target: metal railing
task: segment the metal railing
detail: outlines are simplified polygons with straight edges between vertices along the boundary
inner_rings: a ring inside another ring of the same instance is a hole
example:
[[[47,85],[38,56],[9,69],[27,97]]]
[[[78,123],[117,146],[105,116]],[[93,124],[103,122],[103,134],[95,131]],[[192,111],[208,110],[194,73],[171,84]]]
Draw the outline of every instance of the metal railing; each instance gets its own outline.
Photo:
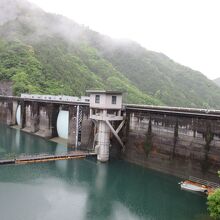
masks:
[[[84,153],[88,155],[93,155],[95,154],[94,150],[90,149],[84,149],[80,148],[82,149],[73,150],[59,153],[51,153],[47,152],[41,153],[35,153],[31,154],[25,153],[17,154],[13,153],[5,154],[1,157],[0,156],[0,161],[7,160],[16,160],[34,158],[38,158],[55,157],[62,157],[70,155],[70,156],[75,153],[78,152]]]
[[[200,184],[214,188],[219,188],[220,186],[220,184],[214,183],[215,182],[210,182],[210,181],[197,178],[198,177],[189,176],[189,180],[193,182],[200,183]]]

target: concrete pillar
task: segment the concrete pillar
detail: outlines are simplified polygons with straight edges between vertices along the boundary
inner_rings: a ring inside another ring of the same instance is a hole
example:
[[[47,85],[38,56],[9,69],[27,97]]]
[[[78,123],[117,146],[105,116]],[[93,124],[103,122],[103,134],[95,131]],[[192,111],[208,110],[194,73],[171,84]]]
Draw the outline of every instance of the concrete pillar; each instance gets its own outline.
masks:
[[[0,121],[2,124],[3,120],[2,122],[3,116],[3,103],[1,99],[0,101]]]
[[[43,137],[48,138],[56,137],[57,135],[57,127],[56,122],[59,111],[59,105],[54,104],[50,103],[46,104],[44,103],[40,103],[39,112],[39,130],[36,134]]]
[[[38,131],[39,129],[39,103],[37,102],[32,102],[31,105],[31,132],[34,133]]]
[[[93,120],[89,118],[90,110],[88,106],[82,106],[82,114],[81,131],[81,138],[80,142],[81,142],[80,148],[87,149],[91,149],[93,148],[94,132],[94,125],[92,121]]]
[[[18,101],[13,101],[13,105],[12,118],[12,125],[15,125],[16,123],[16,113],[18,105]]]
[[[95,148],[97,151],[97,159],[102,162],[107,162],[109,159],[109,154],[110,136],[110,129],[107,124],[103,121],[99,121],[98,124],[98,133],[97,144]]]
[[[30,103],[26,103],[25,108],[25,124],[24,129],[29,132],[31,131],[31,104]]]
[[[57,116],[58,118],[59,110],[60,106],[55,104],[48,104],[48,110],[49,124],[49,128],[51,131],[52,137],[54,137],[58,136],[57,131]]]
[[[77,113],[77,106],[69,106],[69,123],[68,140],[68,146],[71,147],[76,147],[76,127],[77,119],[76,121]]]
[[[13,111],[13,102],[11,100],[7,100],[5,104],[6,110],[5,108],[6,114],[6,124],[8,125],[12,125],[12,121]]]
[[[24,100],[21,100],[20,104],[21,106],[21,128],[23,129],[25,127],[26,121],[25,122],[26,118],[26,104]]]
[[[5,100],[1,100],[0,105],[0,122],[3,123],[7,123],[7,105]]]
[[[47,113],[46,106],[42,105],[40,105],[39,112],[39,132],[38,130],[37,134],[44,137],[50,137],[51,135],[48,130],[49,130],[49,118],[47,117]]]
[[[16,124],[16,114],[17,104],[18,106],[17,101],[13,101],[13,100],[9,98],[5,98],[0,100],[0,122],[4,123],[8,125],[12,125]]]

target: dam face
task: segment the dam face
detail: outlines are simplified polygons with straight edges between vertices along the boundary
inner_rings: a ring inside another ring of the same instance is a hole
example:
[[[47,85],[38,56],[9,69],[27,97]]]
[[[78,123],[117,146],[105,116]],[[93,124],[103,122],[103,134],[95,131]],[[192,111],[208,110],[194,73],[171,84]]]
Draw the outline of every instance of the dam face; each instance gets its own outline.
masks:
[[[215,110],[209,111],[202,109],[193,109],[151,106],[133,105],[123,105],[121,110],[116,108],[114,109],[99,108],[97,104],[90,106],[88,102],[68,102],[44,100],[33,100],[22,98],[0,96],[0,122],[9,125],[18,125],[20,129],[49,139],[55,137],[61,137],[67,139],[69,148],[76,149],[97,150],[99,161],[108,161],[108,159],[114,157],[121,158],[130,162],[171,174],[182,177],[195,176],[203,179],[218,180],[216,172],[220,169],[220,111]]]

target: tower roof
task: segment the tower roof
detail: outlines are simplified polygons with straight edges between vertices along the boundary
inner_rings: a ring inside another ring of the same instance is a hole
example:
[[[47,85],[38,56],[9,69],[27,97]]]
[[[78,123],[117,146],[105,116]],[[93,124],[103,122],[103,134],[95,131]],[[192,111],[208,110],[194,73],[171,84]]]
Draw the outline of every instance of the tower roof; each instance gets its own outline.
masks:
[[[120,91],[106,90],[86,90],[87,93],[92,94],[111,94],[118,95],[122,95],[122,92]]]

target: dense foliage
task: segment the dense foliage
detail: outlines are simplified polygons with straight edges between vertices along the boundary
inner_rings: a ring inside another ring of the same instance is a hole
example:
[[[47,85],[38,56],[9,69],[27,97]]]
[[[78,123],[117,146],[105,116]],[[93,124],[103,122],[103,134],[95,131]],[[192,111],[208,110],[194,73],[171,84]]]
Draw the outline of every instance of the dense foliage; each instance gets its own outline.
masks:
[[[12,80],[14,94],[18,95],[23,92],[34,93],[78,95],[76,96],[84,95],[86,89],[98,88],[122,90],[124,93],[125,102],[147,104],[198,107],[209,107],[220,108],[220,89],[215,84],[200,73],[178,64],[174,62],[162,54],[146,50],[136,43],[128,41],[116,41],[101,35],[62,16],[46,13],[39,9],[22,0],[3,0],[0,2],[1,14],[4,18],[0,24],[0,80]],[[10,14],[6,13],[10,10]]]
[[[214,218],[215,219],[220,219],[220,188],[217,188],[213,193],[209,194],[208,199],[207,197],[208,203],[207,201],[208,206],[208,210],[210,214],[210,216]],[[218,171],[218,174],[220,178],[220,171]]]
[[[210,213],[210,216],[214,218],[215,219],[220,219],[220,189],[216,189],[214,193],[210,194],[208,197],[208,209]]]
[[[106,46],[103,47],[98,45],[103,52],[103,57],[113,64],[117,70],[121,72],[136,85],[139,89],[157,99],[168,105],[175,106],[181,106],[200,107],[207,108],[212,107],[219,108],[220,104],[220,90],[212,81],[208,79],[202,74],[189,68],[176,63],[163,54],[146,50],[136,43],[128,42],[127,43],[110,49]]]

